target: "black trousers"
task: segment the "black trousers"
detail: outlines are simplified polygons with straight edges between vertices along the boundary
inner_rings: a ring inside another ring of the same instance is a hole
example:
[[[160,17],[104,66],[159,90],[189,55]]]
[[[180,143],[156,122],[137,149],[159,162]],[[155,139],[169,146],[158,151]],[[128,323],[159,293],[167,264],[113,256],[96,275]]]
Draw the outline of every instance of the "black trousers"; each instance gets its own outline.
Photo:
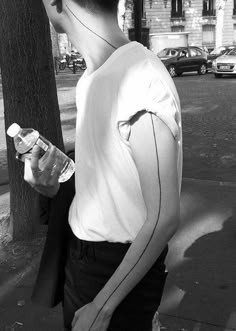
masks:
[[[79,240],[71,232],[66,267],[66,277],[65,281],[63,310],[65,330],[71,330],[71,325],[75,312],[84,305],[92,301],[97,294],[104,286],[121,262],[128,249],[130,244],[102,242],[91,242]],[[112,317],[108,331],[152,331],[152,320],[154,315],[160,304],[161,299],[167,274],[165,267],[164,261],[168,251],[168,247],[166,247],[154,265],[140,282],[127,296],[116,309]]]

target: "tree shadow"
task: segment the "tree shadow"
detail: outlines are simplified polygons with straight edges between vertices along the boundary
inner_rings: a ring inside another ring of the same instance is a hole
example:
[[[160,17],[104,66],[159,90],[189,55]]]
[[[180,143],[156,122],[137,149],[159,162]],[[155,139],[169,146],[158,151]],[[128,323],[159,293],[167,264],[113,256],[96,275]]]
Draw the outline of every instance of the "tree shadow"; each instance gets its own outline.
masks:
[[[211,325],[217,326],[217,331],[225,330],[225,327],[232,328],[236,326],[236,265],[235,261],[236,251],[236,208],[230,210],[229,204],[223,202],[224,206],[218,207],[220,196],[226,201],[227,197],[221,191],[216,197],[215,206],[209,197],[209,205],[207,196],[201,197],[204,206],[201,210],[199,201],[196,201],[196,207],[188,213],[184,214],[185,219],[178,237],[175,241],[174,248],[171,252],[172,257],[172,267],[168,278],[164,308],[162,312],[181,319],[186,322],[190,320],[200,322],[198,331],[208,330],[202,323]],[[180,245],[179,240],[187,241],[186,245]],[[172,307],[170,303],[171,300],[176,300]],[[178,258],[178,254],[182,254],[182,258]],[[233,201],[232,196],[230,204],[232,205]],[[187,235],[191,238],[183,238]],[[198,232],[197,236],[194,232]],[[222,217],[231,215],[225,218]]]
[[[236,214],[234,216],[226,220],[222,230],[208,234],[200,238],[191,246],[187,250],[184,255],[187,260],[184,264],[176,269],[171,276],[175,278],[176,285],[186,293],[177,309],[177,315],[186,318],[198,321],[203,321],[212,324],[213,322],[217,325],[225,326],[228,322],[233,311],[236,307],[236,266],[235,262],[236,250]]]

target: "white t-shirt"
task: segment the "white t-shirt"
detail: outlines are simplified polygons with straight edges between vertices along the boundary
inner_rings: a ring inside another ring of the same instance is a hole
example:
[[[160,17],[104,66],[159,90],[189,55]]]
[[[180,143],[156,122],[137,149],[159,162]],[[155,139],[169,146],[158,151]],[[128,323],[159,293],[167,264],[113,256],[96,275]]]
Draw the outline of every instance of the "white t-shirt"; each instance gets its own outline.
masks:
[[[174,136],[178,141],[178,157],[177,162],[179,182],[179,188],[181,187],[182,167],[182,140],[180,107],[178,95],[172,79],[162,63],[154,54],[137,42],[131,42],[116,50],[101,67],[88,76],[86,71],[78,83],[76,91],[76,101],[78,111],[76,129],[75,158],[76,169],[75,174],[75,183],[76,193],[70,208],[69,217],[69,223],[73,232],[78,238],[89,241],[132,242],[135,238],[147,218],[147,212],[141,189],[138,172],[129,146],[130,120],[133,115],[142,110],[156,114],[169,128]]]

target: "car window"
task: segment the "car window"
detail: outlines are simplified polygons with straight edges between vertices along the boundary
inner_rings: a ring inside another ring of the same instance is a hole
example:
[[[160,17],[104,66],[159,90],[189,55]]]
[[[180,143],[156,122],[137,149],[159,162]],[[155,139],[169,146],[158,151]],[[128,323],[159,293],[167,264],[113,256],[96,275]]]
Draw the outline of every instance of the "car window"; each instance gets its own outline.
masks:
[[[187,49],[182,49],[179,54],[180,57],[188,57],[189,55]]]
[[[170,50],[168,55],[173,56],[177,56],[178,52],[177,50],[173,49]]]
[[[226,52],[226,48],[222,46],[216,48],[209,54],[215,55],[219,55],[223,53],[225,50]]]
[[[201,52],[199,50],[195,49],[190,49],[190,53],[191,57],[201,56]]]
[[[177,56],[178,52],[176,49],[173,49],[167,48],[165,49],[164,49],[157,54],[159,57],[168,57]]]
[[[229,49],[224,49],[226,50],[222,50],[221,55],[227,54],[229,51]]]
[[[227,54],[228,55],[234,55],[235,57],[236,53],[236,49],[232,49],[234,50],[230,50]]]

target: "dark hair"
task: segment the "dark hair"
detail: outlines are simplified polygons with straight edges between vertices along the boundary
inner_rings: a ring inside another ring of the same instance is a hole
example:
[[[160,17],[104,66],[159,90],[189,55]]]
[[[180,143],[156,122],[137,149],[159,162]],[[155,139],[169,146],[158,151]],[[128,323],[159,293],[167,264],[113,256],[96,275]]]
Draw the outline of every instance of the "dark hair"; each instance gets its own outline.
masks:
[[[97,12],[115,13],[117,12],[119,0],[75,0],[73,1],[77,3],[83,8],[85,8],[91,11],[96,13]]]

